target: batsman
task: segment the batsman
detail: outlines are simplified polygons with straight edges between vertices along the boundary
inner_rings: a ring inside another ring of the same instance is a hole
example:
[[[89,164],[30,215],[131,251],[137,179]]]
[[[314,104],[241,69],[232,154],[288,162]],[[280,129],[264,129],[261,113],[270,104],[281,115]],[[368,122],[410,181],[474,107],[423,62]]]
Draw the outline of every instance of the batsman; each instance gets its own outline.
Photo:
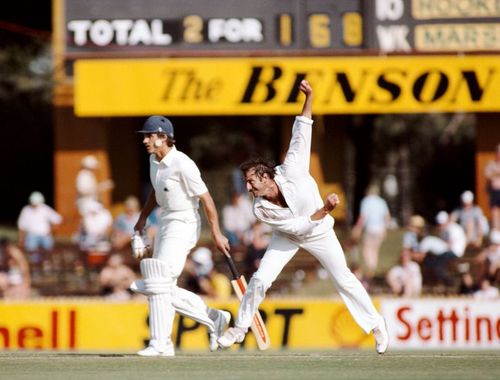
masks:
[[[162,116],[152,116],[147,119],[139,132],[143,137],[142,141],[150,157],[150,180],[153,187],[140,214],[139,219],[134,228],[136,232],[132,238],[132,250],[135,257],[141,259],[140,266],[141,273],[144,279],[136,281],[131,285],[130,289],[148,296],[150,338],[149,346],[137,353],[141,356],[174,356],[175,352],[171,337],[175,311],[208,327],[210,351],[218,348],[217,339],[222,333],[230,319],[230,314],[225,311],[209,308],[199,296],[177,286],[177,280],[183,270],[187,256],[199,239],[201,226],[200,216],[198,211],[200,199],[210,225],[212,237],[217,249],[227,254],[229,250],[228,239],[221,233],[216,208],[196,164],[185,154],[175,148],[174,129],[171,121]],[[159,227],[156,236],[152,258],[144,258],[148,250],[148,244],[144,233],[147,217],[158,204],[161,210]]]
[[[254,215],[261,221],[271,226],[273,230],[272,239],[260,263],[259,269],[252,276],[240,305],[234,327],[230,328],[218,340],[221,347],[227,348],[237,342],[242,342],[252,322],[253,317],[264,297],[266,292],[285,266],[301,248],[312,254],[327,271],[354,319],[366,333],[374,333],[377,353],[384,354],[388,345],[388,336],[384,319],[376,310],[364,287],[347,266],[342,248],[333,229],[334,219],[329,215],[339,202],[337,194],[329,194],[323,203],[317,184],[309,172],[312,131],[312,104],[313,92],[309,83],[304,79],[300,84],[300,89],[305,98],[301,114],[295,119],[289,148],[282,164],[278,166],[259,158],[246,161],[240,166],[245,178],[247,189],[254,197]]]

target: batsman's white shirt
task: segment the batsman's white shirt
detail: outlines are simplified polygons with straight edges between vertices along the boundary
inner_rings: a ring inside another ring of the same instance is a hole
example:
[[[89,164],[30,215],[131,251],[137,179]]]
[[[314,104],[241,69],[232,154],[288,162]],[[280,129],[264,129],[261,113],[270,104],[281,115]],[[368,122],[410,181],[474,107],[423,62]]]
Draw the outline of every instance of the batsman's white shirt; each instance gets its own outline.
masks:
[[[199,196],[208,191],[206,186],[201,177],[200,171],[194,162],[185,154],[177,150],[175,145],[161,161],[157,160],[155,155],[150,155],[150,179],[155,191],[156,200],[160,207],[169,211],[179,211],[193,209],[198,209],[199,201]]]
[[[158,161],[155,155],[150,155],[150,179],[155,192],[156,200],[161,210],[159,218],[160,222],[159,230],[155,239],[154,252],[153,257],[168,263],[172,270],[173,277],[178,277],[182,271],[187,256],[198,240],[201,227],[200,217],[198,212],[199,204],[199,196],[207,192],[208,190],[195,163],[185,154],[177,150],[174,146],[162,160]]]

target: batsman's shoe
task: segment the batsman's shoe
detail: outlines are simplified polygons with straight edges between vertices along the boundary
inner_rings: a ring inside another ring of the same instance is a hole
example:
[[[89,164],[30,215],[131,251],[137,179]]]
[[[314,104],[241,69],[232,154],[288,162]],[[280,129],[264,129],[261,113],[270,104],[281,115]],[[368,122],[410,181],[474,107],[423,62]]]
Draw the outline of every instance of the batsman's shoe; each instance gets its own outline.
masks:
[[[231,315],[229,312],[221,310],[216,310],[217,312],[216,316],[213,320],[215,327],[215,331],[212,333],[210,333],[209,343],[209,347],[210,351],[215,351],[218,349],[219,345],[217,341],[222,335],[231,319]]]
[[[175,352],[174,347],[172,343],[169,343],[171,344],[167,345],[166,349],[160,351],[154,347],[150,345],[144,349],[137,352],[138,355],[144,357],[171,357],[175,356]]]
[[[228,348],[230,347],[235,343],[240,343],[244,340],[245,334],[244,330],[238,327],[233,327],[226,330],[226,331],[217,341],[220,347],[224,348]]]
[[[389,338],[386,325],[385,319],[383,319],[381,323],[377,327],[373,329],[373,333],[375,338],[376,344],[376,350],[378,354],[384,354],[386,351],[388,347],[389,343]]]

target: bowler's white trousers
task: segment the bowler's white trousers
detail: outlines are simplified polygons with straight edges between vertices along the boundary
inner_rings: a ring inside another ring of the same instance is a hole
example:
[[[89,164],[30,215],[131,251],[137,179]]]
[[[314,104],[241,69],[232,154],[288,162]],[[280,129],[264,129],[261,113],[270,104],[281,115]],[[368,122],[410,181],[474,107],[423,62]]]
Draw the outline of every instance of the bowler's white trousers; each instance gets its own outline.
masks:
[[[149,298],[151,339],[157,347],[164,348],[170,338],[172,330],[175,311],[207,326],[209,332],[213,332],[215,328],[213,321],[209,316],[210,309],[198,295],[176,286],[177,280],[184,268],[187,256],[199,239],[201,227],[201,221],[197,210],[182,211],[163,213],[160,217],[160,225],[155,238],[153,258],[159,260],[168,265],[172,288],[170,294],[163,297],[162,302],[156,305],[157,301],[154,296]]]
[[[253,316],[264,298],[265,294],[284,267],[293,257],[300,247],[314,256],[328,272],[340,295],[354,319],[367,334],[381,323],[382,318],[375,308],[367,292],[361,283],[350,270],[347,265],[342,248],[333,230],[319,236],[299,241],[294,241],[278,233],[274,234],[267,250],[260,263],[259,269],[255,272],[249,283],[239,309],[235,325],[247,331],[251,324]]]

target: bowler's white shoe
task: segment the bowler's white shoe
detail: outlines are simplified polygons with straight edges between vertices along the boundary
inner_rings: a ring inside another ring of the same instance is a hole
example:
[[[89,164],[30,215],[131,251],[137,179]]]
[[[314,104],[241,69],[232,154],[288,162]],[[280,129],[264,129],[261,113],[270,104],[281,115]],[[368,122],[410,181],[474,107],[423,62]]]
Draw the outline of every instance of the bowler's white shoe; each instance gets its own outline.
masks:
[[[388,347],[389,343],[389,338],[386,325],[385,319],[383,319],[381,323],[377,327],[373,329],[373,333],[375,338],[376,344],[376,350],[378,354],[384,354],[386,351]]]
[[[221,310],[216,310],[216,316],[213,320],[215,327],[215,331],[212,333],[210,333],[209,340],[209,347],[210,351],[216,351],[219,346],[217,340],[220,338],[231,319],[231,315],[229,312]]]
[[[156,347],[150,346],[149,346],[144,349],[137,352],[138,355],[144,357],[171,357],[175,356],[175,351],[173,345],[174,344],[169,344],[165,350],[164,351],[160,351],[155,348]]]
[[[231,347],[234,343],[241,343],[244,339],[246,334],[244,330],[238,327],[233,327],[226,330],[226,331],[217,341],[219,345],[223,348],[227,348]]]

